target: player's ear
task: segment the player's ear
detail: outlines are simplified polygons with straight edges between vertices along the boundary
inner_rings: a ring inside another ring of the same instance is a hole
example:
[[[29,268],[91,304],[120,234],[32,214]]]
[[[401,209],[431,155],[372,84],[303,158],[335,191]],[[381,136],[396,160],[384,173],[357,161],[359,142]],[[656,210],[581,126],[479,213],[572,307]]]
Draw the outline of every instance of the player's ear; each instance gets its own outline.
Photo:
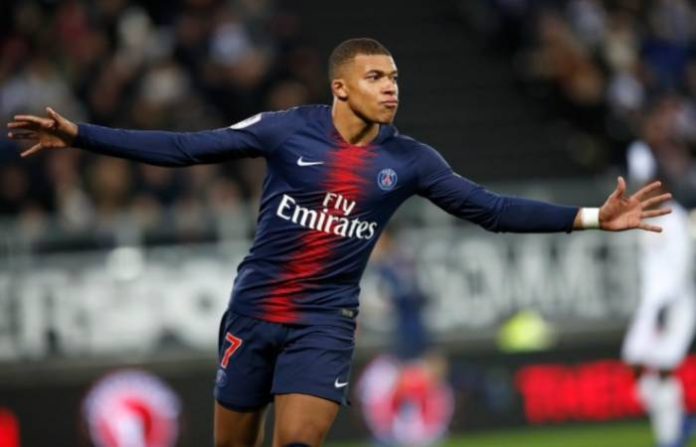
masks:
[[[338,78],[331,81],[331,89],[334,97],[338,98],[340,100],[344,101],[348,99],[348,94],[346,88],[346,84],[342,78]]]

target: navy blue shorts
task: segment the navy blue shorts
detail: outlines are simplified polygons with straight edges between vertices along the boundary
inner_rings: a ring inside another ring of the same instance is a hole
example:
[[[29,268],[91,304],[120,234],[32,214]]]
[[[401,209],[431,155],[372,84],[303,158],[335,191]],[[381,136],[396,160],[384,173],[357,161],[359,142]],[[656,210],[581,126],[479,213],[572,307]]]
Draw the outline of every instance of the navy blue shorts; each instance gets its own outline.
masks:
[[[348,384],[355,340],[354,330],[340,327],[316,325],[306,326],[288,325],[268,322],[240,315],[228,310],[223,316],[220,327],[218,358],[218,368],[214,395],[217,401],[225,407],[237,411],[254,411],[270,403],[275,395],[295,393],[317,396],[344,405],[348,404]]]

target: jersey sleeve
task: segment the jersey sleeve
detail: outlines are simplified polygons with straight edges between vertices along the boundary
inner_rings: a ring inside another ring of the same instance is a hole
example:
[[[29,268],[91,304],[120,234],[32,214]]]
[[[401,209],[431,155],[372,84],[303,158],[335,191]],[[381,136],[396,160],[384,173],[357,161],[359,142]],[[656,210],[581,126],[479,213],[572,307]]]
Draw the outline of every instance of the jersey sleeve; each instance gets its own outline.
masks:
[[[206,163],[213,163],[235,158],[268,156],[300,126],[301,118],[292,109],[287,111],[261,113],[226,128],[195,132],[179,132],[128,130],[111,128],[88,124],[80,124],[74,146],[93,152],[163,166],[183,166]]]
[[[427,198],[440,208],[453,215],[477,224],[490,231],[499,232],[533,233],[548,232],[571,232],[578,207],[562,206],[539,201],[501,195],[489,191],[474,182],[455,173],[438,152],[426,146],[420,151],[416,165],[419,169],[418,178],[418,194]]]

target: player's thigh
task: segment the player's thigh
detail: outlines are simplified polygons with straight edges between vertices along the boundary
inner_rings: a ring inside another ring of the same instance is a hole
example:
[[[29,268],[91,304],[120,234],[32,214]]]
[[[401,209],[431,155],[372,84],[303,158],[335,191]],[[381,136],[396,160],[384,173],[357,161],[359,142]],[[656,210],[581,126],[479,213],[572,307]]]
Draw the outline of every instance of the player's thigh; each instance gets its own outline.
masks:
[[[658,319],[659,307],[650,303],[642,302],[639,307],[631,322],[623,342],[622,349],[622,359],[626,362],[630,364],[642,365],[647,363],[651,353],[655,350],[658,340],[656,335],[658,328]]]
[[[230,411],[232,415],[254,413],[266,407],[272,400],[271,387],[272,387],[278,344],[286,330],[280,326],[228,312],[222,319],[219,339],[218,366],[214,394],[216,402],[219,406]]]
[[[313,447],[322,445],[338,413],[340,407],[338,403],[319,397],[301,394],[284,394],[275,396],[275,419],[273,447],[282,447],[294,444],[308,445]]]
[[[318,397],[344,405],[348,403],[348,393],[352,360],[355,347],[355,328],[324,326],[316,326],[292,327],[284,341],[283,348],[277,358],[274,373],[272,391],[273,396],[289,394],[300,394]]]
[[[224,407],[216,402],[214,412],[214,438],[216,447],[246,447],[261,446],[263,442],[264,424],[266,409],[264,408],[255,411],[241,412],[232,410]]]
[[[351,365],[355,344],[355,331],[353,327],[316,326],[292,327],[285,339],[282,351],[277,358],[272,390],[275,400],[276,419],[274,445],[281,446],[294,443],[310,445],[320,445],[326,436],[339,410],[340,404],[347,404]]]
[[[676,369],[682,362],[685,358],[692,341],[694,333],[696,321],[696,304],[692,296],[683,296],[673,302],[667,310],[664,327],[660,335],[658,345],[653,353],[654,359],[653,366],[659,369],[668,370]]]

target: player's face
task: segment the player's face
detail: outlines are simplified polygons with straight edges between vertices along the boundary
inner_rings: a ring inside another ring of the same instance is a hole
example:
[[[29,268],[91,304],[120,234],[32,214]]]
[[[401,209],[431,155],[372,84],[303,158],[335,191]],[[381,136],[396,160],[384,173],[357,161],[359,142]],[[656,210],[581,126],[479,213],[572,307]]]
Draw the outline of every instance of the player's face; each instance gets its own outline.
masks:
[[[395,63],[392,57],[385,55],[365,55],[359,54],[353,60],[345,66],[342,72],[343,90],[343,100],[347,102],[352,111],[366,121],[382,124],[390,124],[394,121],[398,106],[398,74]]]

